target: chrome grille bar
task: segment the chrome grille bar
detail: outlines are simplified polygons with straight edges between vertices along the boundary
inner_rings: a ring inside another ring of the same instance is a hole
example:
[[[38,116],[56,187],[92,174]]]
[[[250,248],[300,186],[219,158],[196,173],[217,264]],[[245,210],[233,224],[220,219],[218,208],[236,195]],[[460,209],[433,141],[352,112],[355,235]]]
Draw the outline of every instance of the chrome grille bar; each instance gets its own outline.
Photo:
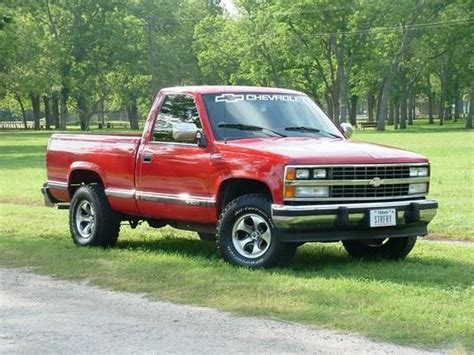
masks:
[[[353,180],[330,180],[322,179],[320,180],[294,180],[285,182],[287,185],[310,186],[317,186],[350,185],[369,186],[373,179]],[[419,178],[414,178],[392,179],[379,179],[378,184],[382,185],[387,184],[391,184],[395,185],[402,184],[418,183],[429,182],[429,177],[421,177]]]
[[[395,179],[410,178],[410,166],[400,165],[389,166],[383,165],[381,166],[356,166],[338,167],[334,167],[328,168],[328,176],[334,180],[347,180],[370,179],[377,177],[381,179]]]

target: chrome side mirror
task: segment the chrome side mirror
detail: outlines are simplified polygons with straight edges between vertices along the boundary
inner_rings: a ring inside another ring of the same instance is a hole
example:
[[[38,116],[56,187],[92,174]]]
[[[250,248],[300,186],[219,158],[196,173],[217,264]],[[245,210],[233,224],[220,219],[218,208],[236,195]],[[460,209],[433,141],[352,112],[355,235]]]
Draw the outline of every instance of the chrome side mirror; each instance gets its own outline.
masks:
[[[346,122],[342,123],[341,122],[340,127],[341,129],[346,138],[350,138],[352,135],[354,130],[352,125],[349,123],[344,123]]]
[[[173,138],[175,141],[184,142],[196,142],[198,130],[196,124],[192,123],[174,123],[173,126],[172,134]]]

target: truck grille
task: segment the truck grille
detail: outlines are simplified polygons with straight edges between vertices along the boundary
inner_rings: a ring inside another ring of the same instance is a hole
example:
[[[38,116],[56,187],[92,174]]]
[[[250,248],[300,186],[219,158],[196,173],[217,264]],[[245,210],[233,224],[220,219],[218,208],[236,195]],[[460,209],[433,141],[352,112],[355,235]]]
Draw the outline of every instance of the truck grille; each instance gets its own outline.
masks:
[[[392,179],[409,178],[410,172],[410,167],[408,166],[395,165],[389,166],[379,165],[381,166],[343,166],[333,167],[329,169],[328,176],[334,180],[348,180],[371,179],[377,177],[381,179]]]
[[[407,184],[387,184],[376,187],[364,185],[336,185],[331,187],[331,197],[336,198],[364,198],[373,197],[377,198],[384,197],[396,197],[408,195],[409,185]]]
[[[291,193],[291,186],[295,188],[292,196],[285,195],[285,201],[354,201],[379,199],[383,200],[411,198],[426,195],[426,192],[420,193],[409,193],[411,184],[427,184],[426,191],[428,188],[429,176],[422,176],[410,175],[411,169],[415,167],[428,167],[428,164],[408,163],[404,164],[396,164],[340,165],[288,166],[287,169],[293,169],[295,176],[289,178],[285,169],[284,194]],[[297,186],[318,187],[327,187],[329,195],[314,197],[298,196]],[[297,169],[308,170],[305,177],[296,177]],[[325,170],[325,177],[317,178],[321,170]]]

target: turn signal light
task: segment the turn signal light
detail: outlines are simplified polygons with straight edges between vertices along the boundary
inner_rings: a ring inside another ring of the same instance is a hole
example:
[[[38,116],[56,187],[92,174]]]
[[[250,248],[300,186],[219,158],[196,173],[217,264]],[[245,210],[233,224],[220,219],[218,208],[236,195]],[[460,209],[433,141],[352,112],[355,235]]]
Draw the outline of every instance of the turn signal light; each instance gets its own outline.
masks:
[[[295,186],[286,186],[285,189],[285,197],[287,198],[291,198],[295,197]]]
[[[296,176],[296,169],[294,168],[287,168],[286,175],[286,180],[295,180]]]

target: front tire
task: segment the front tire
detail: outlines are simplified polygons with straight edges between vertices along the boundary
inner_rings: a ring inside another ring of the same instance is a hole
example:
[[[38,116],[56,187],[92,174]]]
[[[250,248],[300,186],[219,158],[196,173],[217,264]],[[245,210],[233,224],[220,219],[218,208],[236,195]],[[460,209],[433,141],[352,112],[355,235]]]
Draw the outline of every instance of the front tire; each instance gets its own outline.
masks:
[[[262,195],[258,194],[251,194],[238,197],[226,206],[220,216],[217,227],[217,236],[218,248],[223,259],[234,265],[252,268],[263,268],[286,265],[291,262],[297,248],[297,244],[284,243],[279,241],[275,235],[275,227],[272,220],[270,211],[271,203],[269,199]]]
[[[342,241],[344,247],[350,256],[356,258],[373,259],[380,258],[393,260],[404,259],[411,251],[416,243],[417,237],[403,237],[401,238],[390,238],[366,240],[350,240]]]
[[[120,227],[120,216],[111,209],[103,189],[100,185],[93,184],[79,187],[74,194],[71,203],[69,214],[69,220],[71,236],[75,244],[79,246],[92,246],[111,247],[115,245],[118,238]]]

